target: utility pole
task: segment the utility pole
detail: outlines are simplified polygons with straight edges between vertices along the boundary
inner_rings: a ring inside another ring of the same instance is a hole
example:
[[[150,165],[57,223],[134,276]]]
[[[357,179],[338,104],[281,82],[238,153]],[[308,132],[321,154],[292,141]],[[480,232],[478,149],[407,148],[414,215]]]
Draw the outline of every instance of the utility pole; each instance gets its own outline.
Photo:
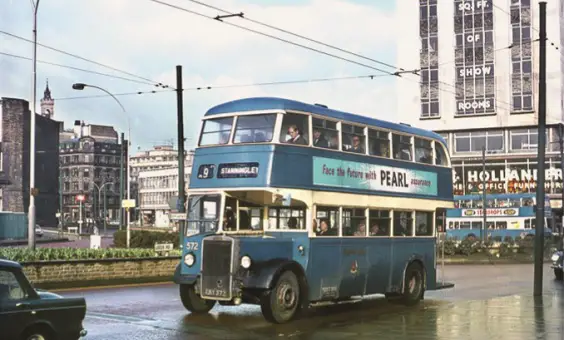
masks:
[[[122,203],[124,196],[124,134],[122,131],[121,136],[121,140],[120,161],[120,186],[119,207],[119,230],[123,229],[122,228],[123,222],[123,212]]]
[[[33,15],[33,73],[32,96],[32,107],[30,115],[30,138],[29,183],[29,196],[28,219],[28,245],[29,249],[34,250],[36,249],[35,231],[36,217],[35,195],[37,194],[37,190],[35,187],[35,176],[36,138],[36,112],[37,68],[37,19],[39,0],[32,1]]]
[[[534,286],[534,296],[542,296],[543,273],[544,235],[544,212],[545,206],[544,202],[545,194],[545,167],[546,123],[546,41],[547,37],[546,26],[546,1],[539,1],[539,14],[540,18],[539,31],[539,87],[538,94],[539,98],[538,109],[538,158],[537,167],[538,181],[536,191],[536,210],[535,243]]]
[[[184,140],[183,117],[183,95],[182,72],[182,66],[177,64],[176,69],[177,87],[176,85],[177,99],[177,106],[178,148],[178,200],[177,204],[178,212],[183,213],[185,212],[185,192],[184,169]],[[179,220],[179,245],[183,245],[185,230],[184,232],[185,220]]]
[[[483,210],[483,225],[481,229],[480,230],[480,240],[481,238],[482,244],[485,240],[485,235],[487,231],[487,217],[486,194],[486,150],[485,145],[482,149],[482,184],[483,188],[482,192]]]
[[[561,171],[561,195],[562,206],[561,204],[562,212],[561,221],[558,234],[559,235],[558,240],[558,249],[562,249],[563,245],[563,241],[564,215],[564,124],[560,122],[559,127],[559,143],[560,149]]]
[[[106,189],[104,186],[104,199],[103,204],[104,208],[103,213],[104,234],[105,236],[107,232],[107,224],[106,220],[107,212],[107,205],[106,203],[107,199]]]
[[[64,227],[64,221],[63,202],[63,174],[62,163],[60,159],[60,154],[59,156],[59,220],[60,228],[59,232],[63,233]]]

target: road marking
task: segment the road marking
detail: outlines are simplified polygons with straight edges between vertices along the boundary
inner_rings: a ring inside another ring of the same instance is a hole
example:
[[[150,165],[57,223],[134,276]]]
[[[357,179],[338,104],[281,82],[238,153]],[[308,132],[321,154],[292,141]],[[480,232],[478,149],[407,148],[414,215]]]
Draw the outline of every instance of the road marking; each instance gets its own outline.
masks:
[[[48,291],[55,292],[64,292],[81,291],[98,290],[105,289],[126,288],[130,288],[150,286],[155,286],[170,285],[174,284],[171,280],[166,282],[141,283],[124,284],[118,285],[96,286],[71,288],[51,289]]]
[[[155,319],[147,318],[142,318],[133,316],[129,316],[114,314],[94,312],[87,312],[85,317],[89,317],[98,319],[109,320],[129,322],[132,323],[151,322],[160,321]]]

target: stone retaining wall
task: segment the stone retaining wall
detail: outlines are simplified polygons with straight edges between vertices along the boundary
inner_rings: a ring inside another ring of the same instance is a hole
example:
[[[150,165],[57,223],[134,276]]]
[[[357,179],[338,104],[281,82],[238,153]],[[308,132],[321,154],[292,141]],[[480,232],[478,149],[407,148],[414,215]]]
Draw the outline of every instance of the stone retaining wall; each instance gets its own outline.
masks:
[[[179,262],[179,257],[165,257],[161,258],[135,259],[108,259],[30,262],[22,263],[26,275],[36,288],[64,288],[125,283],[136,283],[166,281],[171,281],[176,267]]]

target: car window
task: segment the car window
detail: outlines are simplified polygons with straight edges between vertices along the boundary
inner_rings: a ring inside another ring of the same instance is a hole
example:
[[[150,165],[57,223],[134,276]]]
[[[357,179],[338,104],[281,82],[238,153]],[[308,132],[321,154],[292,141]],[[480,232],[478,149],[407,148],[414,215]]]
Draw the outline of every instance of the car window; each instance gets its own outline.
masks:
[[[0,270],[0,301],[4,301],[21,300],[27,298],[27,295],[24,290],[21,286],[13,272],[5,270]]]

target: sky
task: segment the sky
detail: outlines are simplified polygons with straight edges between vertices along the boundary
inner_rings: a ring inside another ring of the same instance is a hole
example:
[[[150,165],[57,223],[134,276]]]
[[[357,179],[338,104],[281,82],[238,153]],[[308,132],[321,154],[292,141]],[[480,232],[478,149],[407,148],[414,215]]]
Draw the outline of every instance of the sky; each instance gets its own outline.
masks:
[[[151,80],[175,86],[175,65],[183,66],[185,136],[187,149],[195,146],[201,118],[208,109],[224,102],[246,97],[263,96],[283,97],[309,103],[321,103],[336,109],[389,120],[396,116],[396,82],[401,80],[391,76],[374,78],[295,84],[222,88],[196,91],[192,88],[310,79],[373,75],[381,72],[327,56],[147,0],[40,0],[38,14],[38,42]],[[172,91],[117,97],[126,109],[126,115],[111,97],[72,99],[64,98],[104,95],[93,87],[78,91],[72,89],[72,84],[78,82],[99,86],[115,94],[155,90],[164,91],[151,85],[63,68],[38,62],[37,67],[37,112],[47,78],[55,103],[55,120],[65,121],[65,128],[70,128],[75,120],[83,120],[87,123],[114,125],[118,131],[127,133],[129,123],[133,148],[149,149],[156,144],[176,142],[176,93]],[[396,51],[394,29],[394,0],[206,0],[205,3],[236,13],[243,12],[246,17],[394,65]],[[32,101],[32,61],[0,54],[0,97],[19,98]],[[30,0],[0,0],[0,30],[32,40],[33,14]],[[140,79],[38,46],[37,61],[45,61],[136,80]],[[234,17],[225,20],[392,72],[395,70]],[[34,44],[0,33],[0,52],[31,58]],[[222,13],[188,0],[161,0],[212,17]]]

